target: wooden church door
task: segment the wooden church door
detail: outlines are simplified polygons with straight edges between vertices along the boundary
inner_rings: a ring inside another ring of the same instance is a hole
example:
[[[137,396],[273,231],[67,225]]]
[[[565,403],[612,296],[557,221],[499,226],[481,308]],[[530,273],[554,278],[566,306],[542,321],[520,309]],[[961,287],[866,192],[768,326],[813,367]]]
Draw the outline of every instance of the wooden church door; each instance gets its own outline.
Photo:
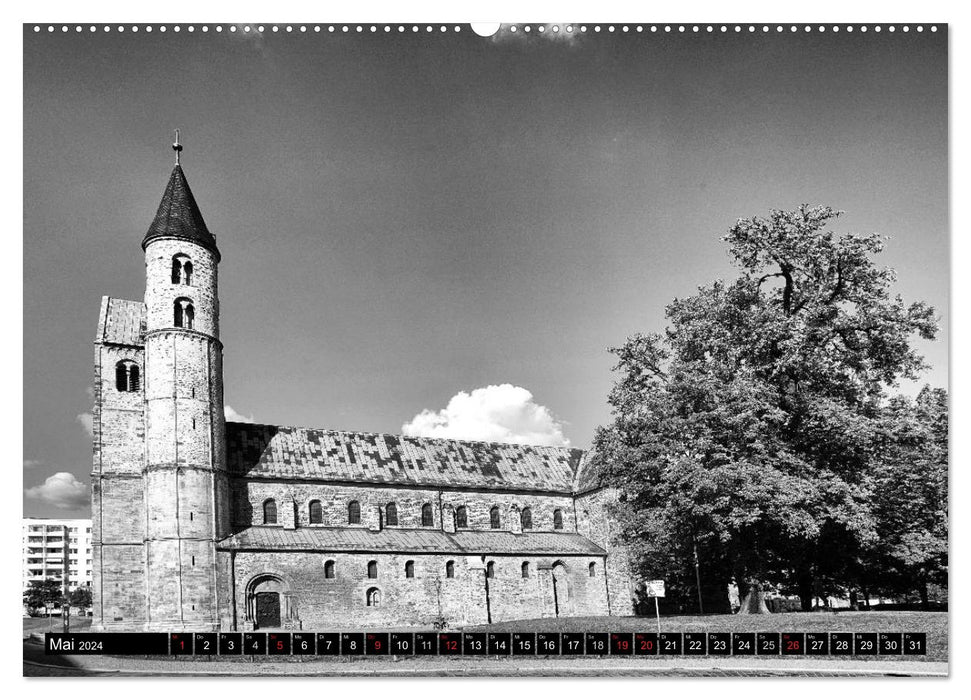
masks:
[[[278,592],[260,592],[256,594],[256,624],[257,628],[278,628],[281,626],[280,605],[280,597]]]

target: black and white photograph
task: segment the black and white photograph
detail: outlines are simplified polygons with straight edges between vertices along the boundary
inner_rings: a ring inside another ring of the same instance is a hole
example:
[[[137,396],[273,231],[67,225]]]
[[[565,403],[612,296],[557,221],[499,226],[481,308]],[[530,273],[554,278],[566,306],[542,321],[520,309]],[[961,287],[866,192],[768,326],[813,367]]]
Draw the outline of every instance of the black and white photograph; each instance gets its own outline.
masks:
[[[318,676],[323,677],[945,677],[949,676],[949,427],[950,403],[949,26],[947,22],[534,22],[481,24],[430,22],[30,22],[23,34],[23,423],[22,562],[23,676],[36,677]]]

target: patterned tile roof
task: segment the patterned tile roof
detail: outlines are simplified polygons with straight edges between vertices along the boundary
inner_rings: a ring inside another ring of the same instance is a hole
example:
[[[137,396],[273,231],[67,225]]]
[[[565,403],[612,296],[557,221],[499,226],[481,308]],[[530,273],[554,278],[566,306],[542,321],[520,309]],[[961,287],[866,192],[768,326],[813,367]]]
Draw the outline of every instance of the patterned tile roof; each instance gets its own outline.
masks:
[[[353,482],[411,484],[418,486],[461,486],[571,493],[574,476],[583,453],[580,449],[409,437],[391,435],[238,423],[226,423],[227,463],[230,472],[241,476],[277,479],[310,479]]]
[[[453,534],[431,529],[406,529],[388,528],[378,531],[361,528],[340,528],[306,527],[289,530],[279,527],[253,526],[219,542],[221,548],[239,550],[308,550],[334,552],[379,552],[453,553],[461,555],[491,554],[570,555],[604,555],[606,551],[579,534],[559,532],[541,532],[518,534],[502,531],[460,531]]]
[[[144,303],[104,296],[102,301],[95,343],[109,343],[142,347],[144,343],[143,336],[146,312]]]
[[[606,485],[602,467],[596,458],[596,453],[589,451],[584,454],[575,476],[573,488],[574,493],[579,494],[595,490]]]
[[[190,240],[206,247],[214,253],[218,260],[220,256],[215,239],[207,227],[180,165],[176,165],[169,179],[156,215],[143,240],[143,249],[153,239],[161,237],[175,237]]]

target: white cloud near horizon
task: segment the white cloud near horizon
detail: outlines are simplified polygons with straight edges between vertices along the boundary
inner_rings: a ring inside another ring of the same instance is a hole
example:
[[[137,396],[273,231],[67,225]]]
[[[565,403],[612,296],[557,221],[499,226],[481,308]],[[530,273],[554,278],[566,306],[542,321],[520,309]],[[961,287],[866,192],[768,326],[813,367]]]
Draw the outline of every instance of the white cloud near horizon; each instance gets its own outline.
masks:
[[[563,434],[563,424],[544,406],[535,403],[532,393],[526,389],[506,383],[474,389],[470,392],[460,391],[451,398],[445,408],[437,411],[424,409],[401,427],[404,436],[474,440],[550,446],[569,446],[570,442]]]
[[[88,435],[93,437],[93,414],[89,412],[77,414],[76,419],[82,426]]]
[[[65,510],[78,510],[86,507],[90,504],[88,486],[80,481],[72,474],[68,472],[58,472],[47,478],[43,484],[24,489],[26,496],[31,499]]]
[[[246,416],[239,413],[229,405],[227,403],[224,407],[224,414],[226,421],[241,423],[255,423],[253,416]]]

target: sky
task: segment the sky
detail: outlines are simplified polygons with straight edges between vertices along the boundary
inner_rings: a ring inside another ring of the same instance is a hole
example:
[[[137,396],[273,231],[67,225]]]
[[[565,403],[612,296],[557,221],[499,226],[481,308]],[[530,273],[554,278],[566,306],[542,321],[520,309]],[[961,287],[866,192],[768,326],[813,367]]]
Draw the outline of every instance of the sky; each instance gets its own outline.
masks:
[[[901,296],[933,304],[942,321],[938,341],[917,343],[931,367],[918,384],[948,385],[948,256],[947,33],[594,34],[554,39],[504,30],[491,39],[461,32],[321,33],[35,33],[27,26],[24,37],[24,513],[39,516],[85,516],[91,459],[90,415],[94,336],[101,295],[142,300],[144,293],[143,239],[172,168],[172,129],[181,128],[183,170],[222,253],[220,295],[226,402],[237,418],[282,425],[589,446],[597,425],[608,423],[613,360],[607,349],[634,333],[662,330],[665,305],[715,279],[735,275],[721,237],[737,219],[810,202],[842,209],[835,230],[890,237],[879,263],[897,269]]]

